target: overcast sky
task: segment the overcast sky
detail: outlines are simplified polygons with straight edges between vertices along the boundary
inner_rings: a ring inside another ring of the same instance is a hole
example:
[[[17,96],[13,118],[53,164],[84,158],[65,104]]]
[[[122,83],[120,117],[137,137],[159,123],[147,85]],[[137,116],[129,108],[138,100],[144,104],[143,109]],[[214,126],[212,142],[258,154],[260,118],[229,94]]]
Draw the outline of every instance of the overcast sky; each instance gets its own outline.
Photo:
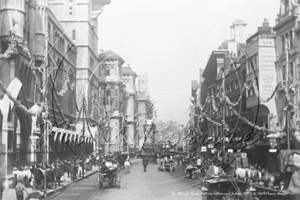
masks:
[[[257,31],[257,27],[262,25],[263,19],[268,18],[271,26],[275,26],[275,20],[279,10],[280,0],[216,0],[212,1],[198,0],[112,0],[111,4],[104,7],[104,11],[99,17],[99,48],[105,51],[110,50],[120,55],[126,62],[123,66],[130,64],[131,68],[138,74],[148,74],[149,92],[155,103],[155,107],[158,113],[164,120],[171,117],[173,120],[185,125],[188,121],[188,109],[190,104],[191,88],[191,80],[199,80],[199,68],[204,69],[212,50],[216,50],[224,40],[231,38],[230,25],[238,18],[246,21],[249,35],[253,34]]]

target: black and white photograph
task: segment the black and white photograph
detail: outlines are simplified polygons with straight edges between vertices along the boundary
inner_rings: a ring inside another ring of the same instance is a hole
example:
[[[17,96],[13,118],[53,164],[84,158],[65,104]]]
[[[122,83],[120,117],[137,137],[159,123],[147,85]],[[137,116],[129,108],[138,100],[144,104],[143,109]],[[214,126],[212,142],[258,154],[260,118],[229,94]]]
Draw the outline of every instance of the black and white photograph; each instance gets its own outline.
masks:
[[[0,0],[0,200],[214,200],[300,200],[300,0],[91,0]]]

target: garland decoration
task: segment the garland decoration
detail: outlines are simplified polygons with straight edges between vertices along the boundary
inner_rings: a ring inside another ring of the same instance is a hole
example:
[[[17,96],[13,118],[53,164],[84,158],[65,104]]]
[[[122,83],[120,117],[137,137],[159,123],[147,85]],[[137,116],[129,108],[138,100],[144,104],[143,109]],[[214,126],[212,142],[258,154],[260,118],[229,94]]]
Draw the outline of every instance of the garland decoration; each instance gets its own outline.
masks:
[[[230,111],[231,109],[235,115],[236,115],[246,123],[252,127],[258,130],[263,131],[267,131],[269,130],[264,127],[257,126],[257,125],[251,122],[239,114],[236,110],[231,107],[229,107]]]
[[[273,97],[276,93],[276,92],[278,89],[280,85],[280,83],[278,83],[275,88],[271,96],[265,100],[262,100],[261,98],[261,102],[265,103],[272,99]]]
[[[214,111],[216,112],[220,111],[219,110],[216,105],[216,103],[213,96],[211,98],[211,103]]]
[[[258,88],[256,82],[254,78],[254,77],[253,75],[252,81],[252,85],[254,89],[255,94],[258,98],[259,96],[260,98]]]
[[[57,99],[56,95],[58,95],[57,90],[56,92],[55,83],[51,74],[50,75],[50,79],[51,83],[50,88],[51,86],[51,85],[55,87],[51,88],[53,89],[54,95],[51,96],[54,98],[54,99],[56,106],[57,107],[60,114],[63,120],[66,121],[66,117],[65,116],[61,110]]]
[[[221,127],[222,125],[222,124],[215,121],[214,121],[204,113],[200,114],[203,116],[210,122],[217,126]]]
[[[67,84],[69,89],[73,94],[73,99],[75,103],[75,107],[77,112],[79,112],[79,107],[77,103],[75,89],[74,90],[74,86],[75,88],[74,83],[72,83],[68,82]]]
[[[68,89],[68,84],[70,81],[69,76],[67,76],[66,81],[64,83],[61,91],[57,93],[59,96],[63,96],[64,94]]]

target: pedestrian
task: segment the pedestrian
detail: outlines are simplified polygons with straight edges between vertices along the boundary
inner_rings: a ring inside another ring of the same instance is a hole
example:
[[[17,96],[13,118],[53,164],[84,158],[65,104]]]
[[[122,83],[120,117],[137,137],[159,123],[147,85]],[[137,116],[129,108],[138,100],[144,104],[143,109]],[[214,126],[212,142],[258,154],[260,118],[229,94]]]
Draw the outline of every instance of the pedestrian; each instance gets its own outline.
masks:
[[[3,196],[4,187],[1,179],[0,180],[0,200],[2,200]]]
[[[177,161],[177,164],[180,165],[180,157],[179,153],[176,157]]]
[[[83,170],[81,162],[82,163],[81,161],[79,164],[78,162],[77,169],[78,169],[77,176],[80,177],[83,175]]]
[[[56,184],[57,182],[58,186],[60,186],[60,182],[61,172],[60,168],[56,163],[55,165],[54,171],[55,179],[55,189],[57,187]]]
[[[16,184],[15,190],[17,198],[17,200],[22,200],[24,199],[24,195],[23,191],[26,191],[24,192],[28,193],[25,187],[22,182],[24,182],[20,179],[17,180],[17,186]]]
[[[193,171],[194,167],[191,161],[190,160],[188,167],[187,165],[186,171],[189,175],[189,178],[192,179],[193,179]]]
[[[19,175],[19,171],[17,167],[14,167],[12,173],[14,176],[13,182],[13,186],[14,188],[17,184],[17,180]]]
[[[148,160],[147,156],[143,156],[142,163],[143,161],[144,171],[145,173],[146,171],[146,169],[148,164]]]
[[[18,179],[22,180],[24,184],[25,175],[24,168],[25,167],[21,166],[18,174]]]
[[[76,178],[76,166],[74,162],[72,162],[71,165],[71,181],[74,181]]]
[[[130,173],[129,166],[130,168],[130,163],[128,157],[124,163],[125,169],[125,174]]]
[[[43,187],[43,181],[42,181],[44,178],[42,171],[41,171],[39,166],[38,165],[34,167],[33,171],[36,187],[38,189]]]
[[[55,182],[55,175],[54,170],[52,166],[48,166],[47,169],[48,167],[47,172],[47,181],[48,183],[47,188],[53,188],[53,186]]]
[[[63,163],[62,162],[59,166],[60,176],[60,182],[64,182],[65,180],[65,168]]]
[[[24,184],[26,188],[32,187],[30,185],[30,183],[32,175],[29,168],[26,166],[24,166],[24,173],[23,171],[24,175]]]

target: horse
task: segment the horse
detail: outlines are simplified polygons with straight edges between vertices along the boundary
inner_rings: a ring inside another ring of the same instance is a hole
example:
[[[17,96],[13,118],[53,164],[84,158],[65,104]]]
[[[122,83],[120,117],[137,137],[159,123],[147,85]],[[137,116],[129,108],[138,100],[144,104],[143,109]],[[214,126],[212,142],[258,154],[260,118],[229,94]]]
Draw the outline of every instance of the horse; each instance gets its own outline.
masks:
[[[260,182],[262,179],[262,171],[261,173],[259,166],[258,168],[256,167],[250,167],[251,176],[251,180],[255,182]]]
[[[248,168],[237,168],[235,171],[236,178],[241,180],[245,180],[243,181],[248,182],[251,178],[251,170]]]

